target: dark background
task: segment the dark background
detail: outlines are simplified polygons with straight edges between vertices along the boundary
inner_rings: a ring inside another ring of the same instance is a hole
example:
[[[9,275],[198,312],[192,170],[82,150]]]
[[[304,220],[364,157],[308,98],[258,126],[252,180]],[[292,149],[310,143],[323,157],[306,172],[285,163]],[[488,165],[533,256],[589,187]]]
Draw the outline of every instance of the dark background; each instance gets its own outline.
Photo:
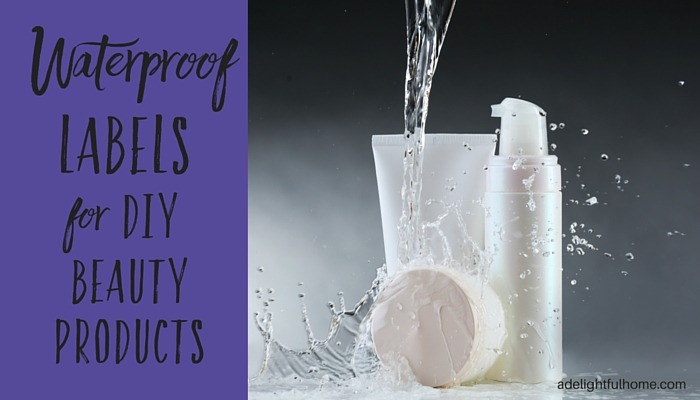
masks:
[[[697,260],[700,128],[700,13],[689,2],[669,1],[652,5],[628,2],[580,1],[458,1],[447,33],[431,93],[427,132],[494,132],[499,121],[490,117],[490,106],[509,96],[530,100],[548,111],[548,122],[565,123],[565,128],[549,132],[564,173],[564,233],[573,221],[587,225],[581,235],[599,248],[582,256],[564,254],[565,370],[569,375],[612,369],[633,377],[698,379],[700,264]],[[252,322],[252,313],[263,308],[253,289],[274,287],[275,336],[292,347],[303,347],[305,339],[297,293],[304,292],[316,337],[324,338],[329,318],[326,303],[343,290],[349,306],[359,299],[383,261],[383,244],[370,135],[402,132],[406,54],[404,2],[398,1],[250,1],[249,190],[249,374],[254,374],[261,358],[262,342]],[[601,203],[589,207],[581,203],[592,195]],[[613,179],[617,173],[623,178],[619,188]],[[634,253],[634,260],[625,260],[628,252]]]

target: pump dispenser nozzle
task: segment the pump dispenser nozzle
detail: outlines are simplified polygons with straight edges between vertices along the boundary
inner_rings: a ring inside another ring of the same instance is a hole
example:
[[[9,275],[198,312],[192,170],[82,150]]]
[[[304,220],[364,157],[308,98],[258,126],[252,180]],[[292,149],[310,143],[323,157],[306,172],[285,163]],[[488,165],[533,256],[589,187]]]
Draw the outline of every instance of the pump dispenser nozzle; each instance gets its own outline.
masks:
[[[537,105],[523,100],[512,98],[505,98],[500,104],[492,105],[492,117],[500,117],[501,121],[499,145],[499,156],[542,156],[548,154],[546,115],[545,111]]]

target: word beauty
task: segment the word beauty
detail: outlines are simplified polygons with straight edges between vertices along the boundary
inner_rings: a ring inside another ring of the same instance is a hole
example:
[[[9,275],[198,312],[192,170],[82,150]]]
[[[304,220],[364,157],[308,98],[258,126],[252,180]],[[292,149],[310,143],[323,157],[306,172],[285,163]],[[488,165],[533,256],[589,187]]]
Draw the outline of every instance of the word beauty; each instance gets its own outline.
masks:
[[[171,257],[167,259],[138,259],[132,258],[128,261],[123,262],[119,259],[115,260],[111,267],[111,272],[105,273],[106,268],[101,265],[106,260],[98,259],[92,259],[88,277],[86,277],[86,266],[84,262],[77,259],[73,261],[73,280],[72,303],[77,305],[83,301],[90,285],[90,303],[94,304],[111,300],[114,295],[119,303],[125,303],[125,285],[129,287],[129,299],[131,303],[136,304],[140,303],[143,297],[145,277],[145,270],[147,266],[152,270],[152,277],[150,282],[152,286],[152,304],[159,304],[159,284],[161,277],[161,264],[169,264],[174,288],[174,303],[180,303],[181,293],[181,286],[187,265],[187,257],[183,257],[179,262],[179,271],[176,265],[175,259]],[[104,282],[108,274],[110,276],[108,288],[100,289]],[[123,269],[128,271],[128,280],[124,278]],[[105,297],[100,296],[101,290],[105,291]]]
[[[66,46],[64,37],[57,39],[42,78],[40,74],[44,35],[44,28],[36,25],[32,30],[36,35],[34,47],[31,79],[33,92],[38,96],[43,95],[48,89],[51,73],[55,66],[56,82],[63,90],[69,86],[72,77],[84,77],[93,80],[97,90],[101,91],[105,89],[102,82],[103,74],[113,77],[123,76],[125,82],[131,82],[132,76],[137,75],[138,83],[137,103],[143,103],[148,78],[158,74],[163,84],[172,76],[181,80],[193,76],[201,80],[206,79],[216,71],[214,80],[211,106],[213,111],[218,112],[223,108],[226,94],[227,70],[238,62],[239,58],[233,59],[238,47],[238,41],[232,38],[222,54],[210,53],[199,54],[164,50],[154,53],[143,51],[134,52],[131,48],[139,42],[138,38],[129,42],[111,42],[108,35],[103,35],[100,42],[80,42],[72,48],[67,59],[64,52]]]
[[[85,229],[92,226],[95,231],[99,231],[103,219],[111,209],[98,205],[94,207],[83,207],[83,201],[82,197],[77,197],[70,211],[64,232],[62,249],[64,253],[68,253],[72,250],[76,228]],[[128,194],[124,195],[124,206],[123,210],[124,220],[124,239],[129,238],[134,232],[140,220],[143,227],[143,234],[140,238],[149,239],[154,237],[151,227],[154,215],[159,213],[152,212],[152,206],[154,194],[148,193],[143,195],[144,199],[141,205],[135,196]],[[163,236],[169,239],[171,230],[171,222],[178,193],[174,191],[168,202],[163,192],[157,194],[163,218],[164,231]],[[143,217],[139,218],[139,208],[144,210]]]

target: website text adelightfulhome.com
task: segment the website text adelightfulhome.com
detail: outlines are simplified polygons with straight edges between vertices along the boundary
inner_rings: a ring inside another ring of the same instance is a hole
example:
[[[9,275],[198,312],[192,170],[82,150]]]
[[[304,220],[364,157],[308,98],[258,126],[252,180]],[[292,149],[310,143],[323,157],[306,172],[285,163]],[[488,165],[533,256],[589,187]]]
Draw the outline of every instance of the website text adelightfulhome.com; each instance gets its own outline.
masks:
[[[600,379],[590,380],[583,378],[581,379],[571,379],[559,381],[557,387],[560,390],[584,390],[592,392],[596,390],[686,390],[686,382],[669,380],[660,381],[650,380],[628,380],[623,378],[613,379]]]

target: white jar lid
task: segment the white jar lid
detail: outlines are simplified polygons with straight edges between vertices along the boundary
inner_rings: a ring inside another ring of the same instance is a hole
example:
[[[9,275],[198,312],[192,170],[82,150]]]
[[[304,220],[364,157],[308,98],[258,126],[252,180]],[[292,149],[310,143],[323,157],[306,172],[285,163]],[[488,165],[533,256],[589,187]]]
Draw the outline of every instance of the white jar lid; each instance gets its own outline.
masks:
[[[504,337],[502,308],[494,293],[487,287],[488,293],[475,294],[473,289],[454,273],[446,269],[422,268],[398,272],[383,290],[374,305],[371,331],[376,352],[382,364],[390,366],[405,360],[420,384],[433,387],[450,386],[483,376],[497,356]]]

